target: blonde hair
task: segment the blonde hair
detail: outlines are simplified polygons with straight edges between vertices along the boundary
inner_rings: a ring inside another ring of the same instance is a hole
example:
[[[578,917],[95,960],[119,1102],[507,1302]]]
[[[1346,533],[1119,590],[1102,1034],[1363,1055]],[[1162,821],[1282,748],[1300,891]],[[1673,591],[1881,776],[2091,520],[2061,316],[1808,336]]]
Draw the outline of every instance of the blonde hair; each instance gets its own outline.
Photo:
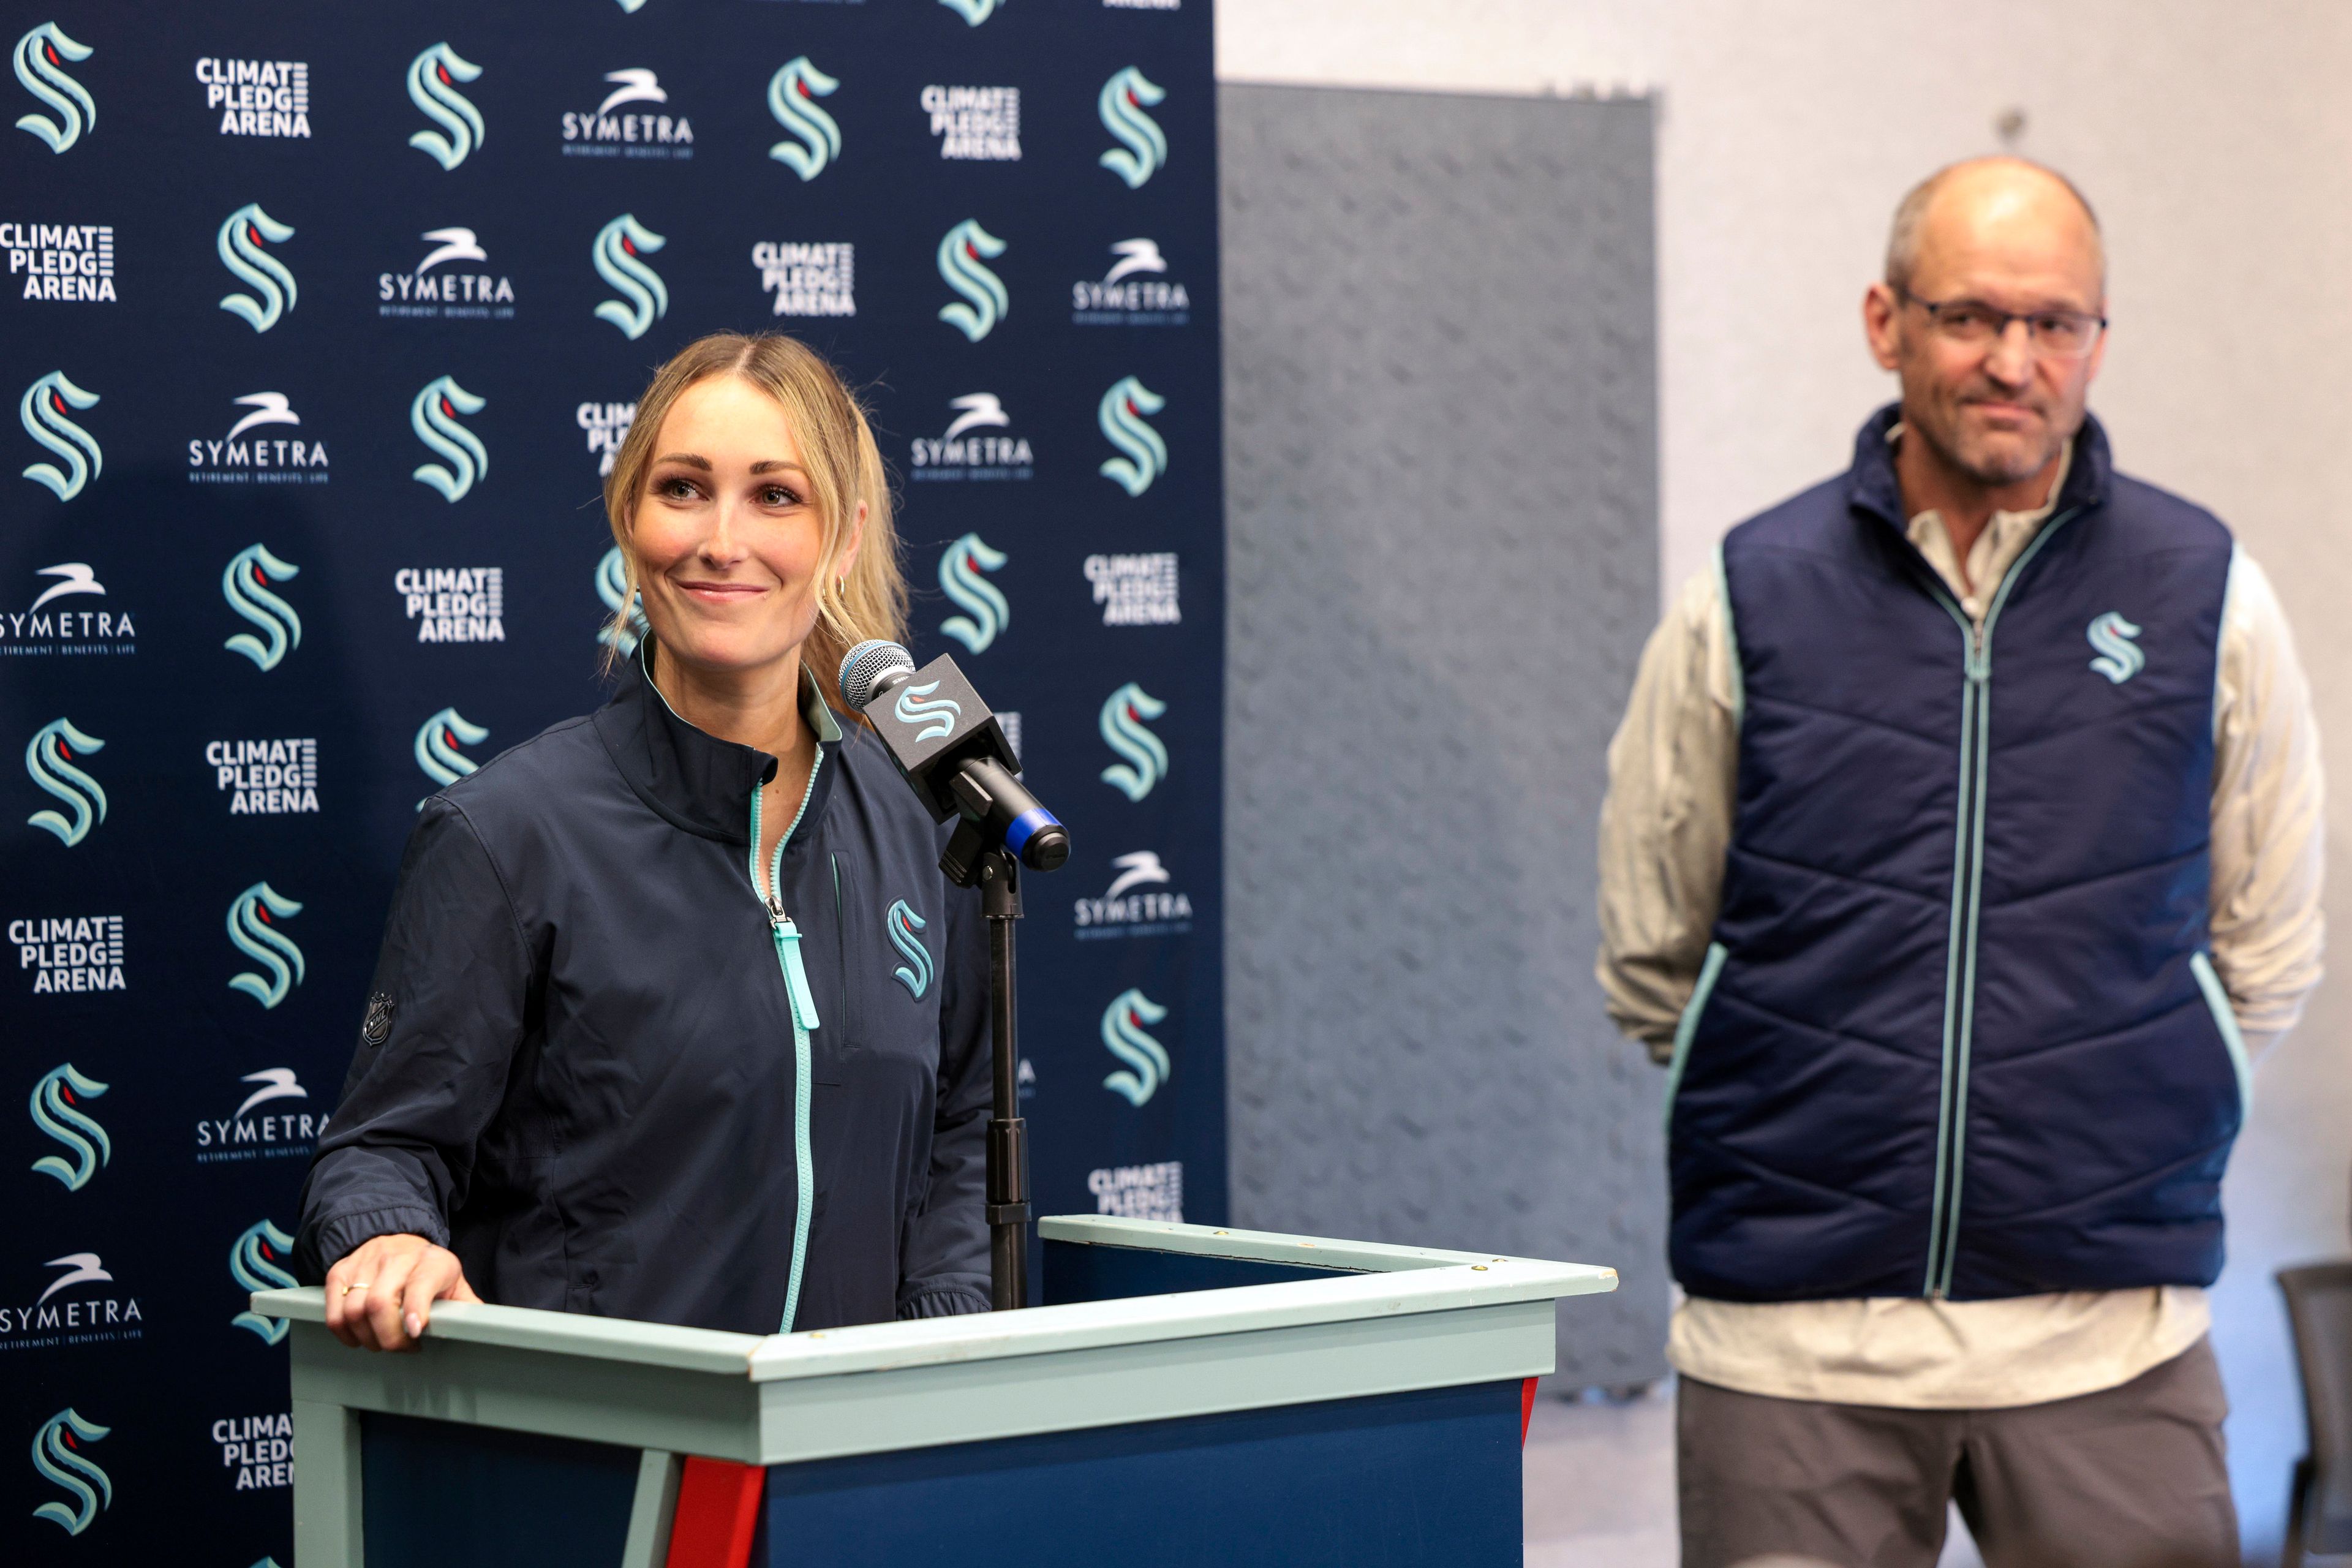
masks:
[[[871,637],[905,642],[908,598],[887,479],[865,409],[831,364],[805,344],[785,335],[720,332],[696,340],[661,367],[642,396],[604,483],[605,507],[626,580],[605,639],[607,672],[618,661],[637,602],[642,570],[633,547],[634,519],[661,426],[681,394],[714,375],[733,375],[765,393],[781,406],[800,443],[824,536],[814,587],[818,616],[800,652],[830,703],[840,662],[850,647]],[[845,574],[836,569],[860,502],[866,508],[861,546]]]

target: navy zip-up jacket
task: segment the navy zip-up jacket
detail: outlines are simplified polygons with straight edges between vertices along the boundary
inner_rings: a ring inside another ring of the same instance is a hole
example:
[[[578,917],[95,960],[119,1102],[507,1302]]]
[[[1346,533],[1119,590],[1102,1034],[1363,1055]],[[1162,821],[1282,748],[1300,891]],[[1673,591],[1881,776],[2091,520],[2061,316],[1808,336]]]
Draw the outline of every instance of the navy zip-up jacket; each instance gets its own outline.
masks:
[[[553,726],[427,800],[404,856],[357,1052],[307,1183],[295,1264],[308,1282],[370,1237],[411,1231],[453,1248],[480,1296],[494,1302],[757,1333],[989,1310],[982,1147],[989,1105],[987,943],[976,894],[951,887],[935,865],[944,839],[870,734],[837,725],[810,683],[806,703],[821,754],[802,815],[781,848],[778,889],[789,928],[772,921],[751,880],[751,803],[774,758],[710,736],[675,715],[633,659],[604,709]],[[799,1084],[786,931],[793,930],[815,1026],[804,1029],[810,1081]],[[812,1191],[795,1321],[783,1321],[804,1180]],[[803,1119],[814,1170],[797,1169],[796,1130]]]

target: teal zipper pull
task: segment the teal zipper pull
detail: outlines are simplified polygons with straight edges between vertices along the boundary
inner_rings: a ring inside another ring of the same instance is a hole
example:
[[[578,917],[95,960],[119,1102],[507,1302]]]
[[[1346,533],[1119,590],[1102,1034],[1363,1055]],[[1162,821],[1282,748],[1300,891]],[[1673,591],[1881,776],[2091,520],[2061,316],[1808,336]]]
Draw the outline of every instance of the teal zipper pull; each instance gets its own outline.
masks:
[[[794,922],[782,910],[779,902],[772,897],[768,903],[773,942],[785,976],[795,1021],[802,1029],[816,1029],[820,1025],[800,948],[801,935]]]

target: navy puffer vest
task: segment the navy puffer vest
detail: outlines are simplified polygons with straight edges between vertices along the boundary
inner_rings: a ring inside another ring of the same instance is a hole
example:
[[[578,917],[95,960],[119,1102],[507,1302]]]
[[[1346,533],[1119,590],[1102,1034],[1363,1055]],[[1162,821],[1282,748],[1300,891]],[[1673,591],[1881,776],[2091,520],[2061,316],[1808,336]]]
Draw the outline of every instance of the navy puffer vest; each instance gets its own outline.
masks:
[[[2243,1111],[2244,1053],[2206,950],[2214,682],[2232,540],[2216,518],[2178,498],[2113,472],[2104,433],[2086,421],[2053,517],[1992,595],[1981,637],[1907,538],[1886,435],[1897,415],[1887,408],[1861,431],[1852,470],[1733,530],[1720,556],[1742,687],[1737,811],[1714,946],[1677,1040],[1669,1107],[1675,1274],[1691,1294],[1741,1301],[1923,1295],[1969,1299],[2212,1281],[2223,1258],[2219,1185]]]

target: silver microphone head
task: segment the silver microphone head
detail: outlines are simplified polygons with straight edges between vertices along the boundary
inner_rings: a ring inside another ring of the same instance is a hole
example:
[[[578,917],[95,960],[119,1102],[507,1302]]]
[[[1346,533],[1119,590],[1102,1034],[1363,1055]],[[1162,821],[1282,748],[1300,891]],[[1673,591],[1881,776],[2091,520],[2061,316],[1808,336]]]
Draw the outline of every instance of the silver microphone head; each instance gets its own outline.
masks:
[[[869,639],[852,647],[844,658],[837,685],[844,701],[853,711],[862,712],[879,692],[884,678],[893,673],[910,673],[917,668],[908,651],[902,646],[884,639]]]

